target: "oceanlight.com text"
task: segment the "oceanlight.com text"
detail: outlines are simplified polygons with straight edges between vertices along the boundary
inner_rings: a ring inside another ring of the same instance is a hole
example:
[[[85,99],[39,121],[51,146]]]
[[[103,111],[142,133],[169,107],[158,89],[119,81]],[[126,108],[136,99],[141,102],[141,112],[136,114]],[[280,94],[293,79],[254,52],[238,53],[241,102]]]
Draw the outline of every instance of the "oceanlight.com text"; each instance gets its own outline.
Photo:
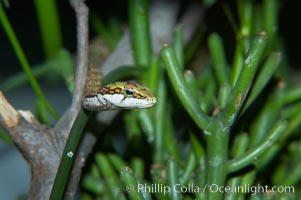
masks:
[[[209,184],[207,184],[202,187],[192,184],[185,185],[177,184],[170,186],[164,185],[160,183],[156,183],[152,184],[138,184],[136,188],[138,192],[144,192],[152,194],[159,193],[166,195],[169,193],[203,193],[207,192],[218,193],[216,192],[225,193],[242,193],[254,195],[258,193],[294,193],[296,189],[292,186],[277,186],[259,185],[261,184],[256,185],[244,184],[246,185],[232,187],[230,186],[220,186],[216,184],[207,185]],[[136,187],[128,187],[132,190]],[[128,190],[127,188],[128,192],[131,192]]]

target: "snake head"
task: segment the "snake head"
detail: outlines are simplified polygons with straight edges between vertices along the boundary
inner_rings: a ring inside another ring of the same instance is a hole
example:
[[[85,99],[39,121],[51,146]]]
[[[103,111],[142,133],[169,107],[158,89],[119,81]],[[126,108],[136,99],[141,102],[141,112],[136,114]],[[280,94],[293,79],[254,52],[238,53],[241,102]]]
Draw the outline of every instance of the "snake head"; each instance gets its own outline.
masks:
[[[130,109],[139,108],[147,108],[153,106],[156,102],[156,98],[151,92],[148,88],[140,83],[132,82],[114,82],[116,83],[109,84],[104,87],[100,90],[99,94],[115,108]]]

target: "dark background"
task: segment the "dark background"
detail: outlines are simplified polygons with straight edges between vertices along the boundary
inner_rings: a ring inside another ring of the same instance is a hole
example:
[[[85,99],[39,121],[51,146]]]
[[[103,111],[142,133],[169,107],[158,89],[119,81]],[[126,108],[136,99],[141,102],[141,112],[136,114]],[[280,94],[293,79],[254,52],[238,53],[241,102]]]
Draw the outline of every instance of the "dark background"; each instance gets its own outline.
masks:
[[[6,8],[6,12],[18,38],[31,65],[34,65],[43,62],[44,58],[38,24],[34,6],[32,1],[10,1],[10,8]],[[296,68],[300,68],[300,52],[301,40],[299,36],[301,35],[299,18],[301,19],[300,8],[297,4],[297,1],[289,0],[282,1],[282,4],[279,19],[279,30],[285,46],[287,56],[291,67]],[[227,42],[232,46],[230,41],[233,39],[233,33],[229,24],[224,16],[222,5],[229,2],[234,11],[235,9],[235,1],[221,1],[207,11],[205,19],[205,23],[208,24],[208,32],[219,32],[222,37],[227,49]],[[75,52],[76,42],[75,21],[74,14],[67,0],[64,1],[57,1],[59,11],[61,27],[63,34],[64,47],[72,52]],[[21,68],[13,50],[1,26],[0,31],[0,81],[2,81],[12,73],[20,70]],[[89,8],[99,16],[105,19],[109,16],[117,16],[121,21],[126,22],[127,20],[127,2],[118,0],[102,1],[91,0],[87,1]],[[182,1],[183,6],[189,2],[187,1]],[[91,34],[93,35],[93,30],[91,30]],[[49,27],[49,31],[51,31],[51,27]]]

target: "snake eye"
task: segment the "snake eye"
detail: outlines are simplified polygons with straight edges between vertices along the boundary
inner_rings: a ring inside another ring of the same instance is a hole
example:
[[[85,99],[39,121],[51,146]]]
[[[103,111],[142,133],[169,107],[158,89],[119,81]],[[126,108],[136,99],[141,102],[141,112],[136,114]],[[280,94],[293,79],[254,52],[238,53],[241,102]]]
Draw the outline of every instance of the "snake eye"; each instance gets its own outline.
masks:
[[[126,95],[133,95],[133,93],[134,93],[132,89],[128,89],[128,87],[125,91]]]

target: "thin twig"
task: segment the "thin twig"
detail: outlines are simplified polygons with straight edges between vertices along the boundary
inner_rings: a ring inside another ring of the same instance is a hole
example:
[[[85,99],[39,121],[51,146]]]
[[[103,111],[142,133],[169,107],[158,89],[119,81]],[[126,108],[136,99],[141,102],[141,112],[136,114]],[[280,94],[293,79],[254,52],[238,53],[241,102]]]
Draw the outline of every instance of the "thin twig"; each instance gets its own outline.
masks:
[[[64,137],[64,144],[69,134],[71,129],[71,128],[78,114],[81,109],[81,101],[85,83],[87,78],[88,56],[88,9],[86,5],[80,0],[70,0],[70,3],[74,9],[76,14],[77,22],[77,69],[75,81],[74,95],[72,101],[71,106],[68,110],[62,117],[55,127],[56,132],[61,132]]]

